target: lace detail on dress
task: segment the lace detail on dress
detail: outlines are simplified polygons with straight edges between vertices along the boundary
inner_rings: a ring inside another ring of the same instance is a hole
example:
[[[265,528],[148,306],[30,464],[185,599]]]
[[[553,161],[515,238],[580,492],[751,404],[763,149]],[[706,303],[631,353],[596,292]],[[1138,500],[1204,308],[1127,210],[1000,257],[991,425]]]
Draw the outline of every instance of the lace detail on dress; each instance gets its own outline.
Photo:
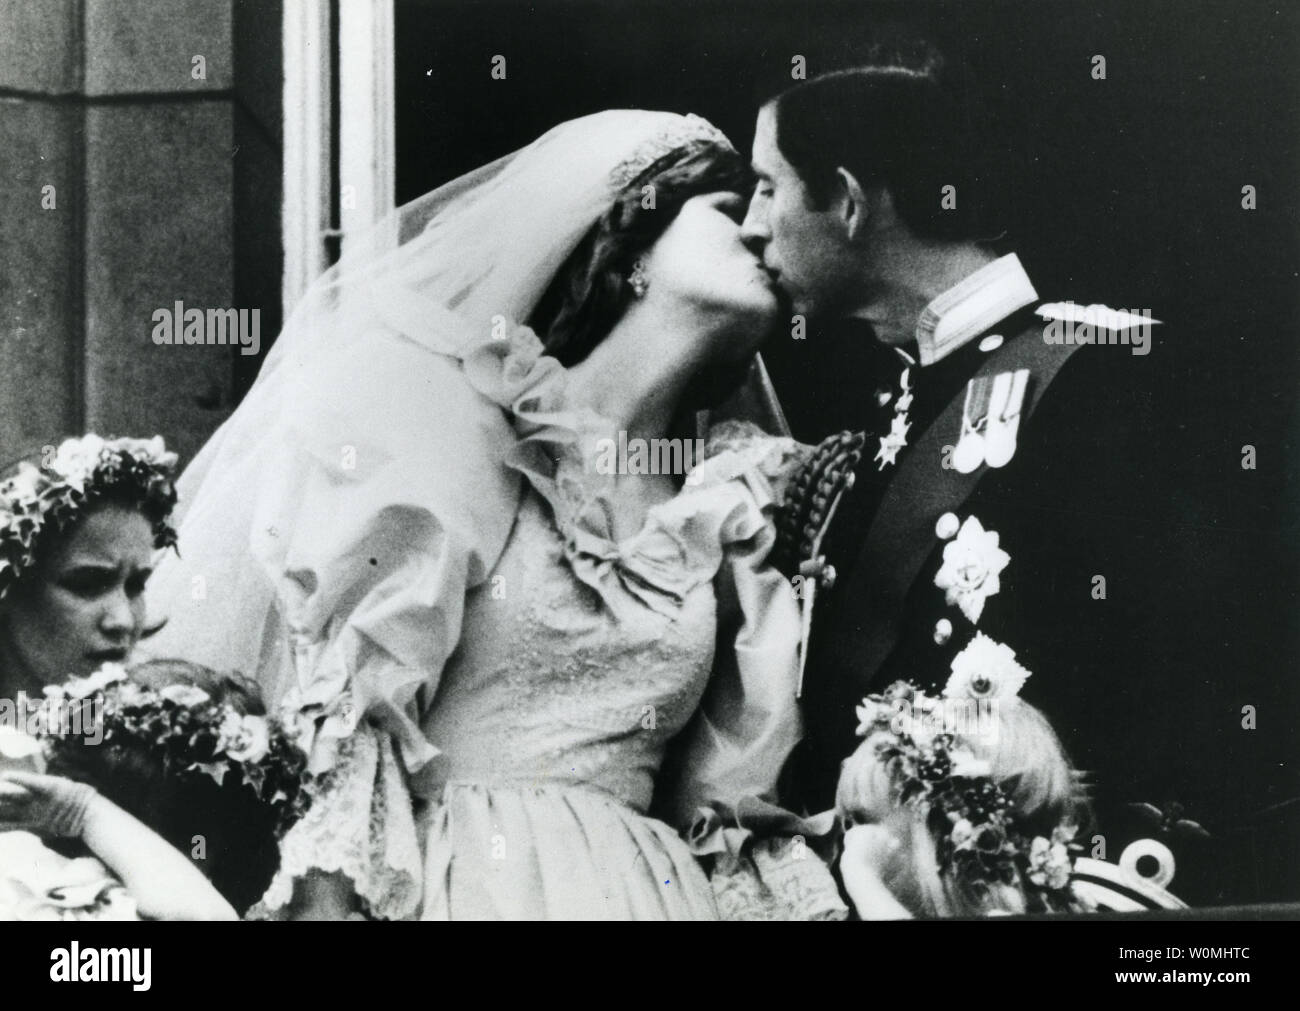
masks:
[[[753,842],[738,860],[719,855],[709,881],[722,919],[775,921],[796,920],[846,920],[849,914],[829,867],[802,838],[770,838]]]
[[[724,452],[746,450],[757,444],[764,442],[771,444],[782,440],[768,434],[751,422],[732,419],[716,423],[709,429],[705,452],[706,458],[711,458]]]
[[[745,476],[747,472],[755,471],[763,475],[770,484],[773,499],[779,501],[784,497],[788,484],[815,449],[791,438],[770,435],[752,422],[729,420],[714,425],[710,430],[705,449],[705,463],[692,472],[687,483],[705,485],[724,482]]]
[[[367,915],[377,919],[410,919],[419,911],[422,862],[409,793],[390,738],[365,724],[341,744],[338,765],[321,782],[307,814],[286,834],[281,843],[281,865],[268,891],[248,915],[248,919],[282,919],[287,917],[297,883],[312,871],[346,874]]]

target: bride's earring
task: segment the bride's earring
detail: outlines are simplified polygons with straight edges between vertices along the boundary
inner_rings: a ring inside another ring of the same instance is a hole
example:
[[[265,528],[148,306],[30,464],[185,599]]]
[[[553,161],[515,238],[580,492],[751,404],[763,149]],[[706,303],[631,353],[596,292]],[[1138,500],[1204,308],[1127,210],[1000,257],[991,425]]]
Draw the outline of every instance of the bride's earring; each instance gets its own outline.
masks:
[[[644,298],[649,286],[649,280],[645,272],[645,263],[643,258],[638,258],[635,262],[627,280],[637,298]]]

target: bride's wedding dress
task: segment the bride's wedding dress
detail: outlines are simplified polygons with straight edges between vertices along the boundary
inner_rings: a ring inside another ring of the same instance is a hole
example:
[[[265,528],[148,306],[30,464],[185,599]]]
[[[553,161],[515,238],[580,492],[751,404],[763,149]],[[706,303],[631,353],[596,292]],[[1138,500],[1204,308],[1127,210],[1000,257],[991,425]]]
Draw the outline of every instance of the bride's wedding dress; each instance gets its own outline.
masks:
[[[617,543],[605,522],[606,477],[584,470],[580,444],[601,421],[562,410],[563,372],[538,369],[542,381],[522,380],[515,416],[519,462],[539,448],[558,459],[552,478],[530,479],[503,552],[487,581],[467,594],[459,646],[436,681],[426,684],[421,729],[439,751],[415,789],[422,799],[413,818],[392,809],[366,827],[374,847],[356,852],[339,840],[359,837],[360,826],[339,826],[340,809],[368,819],[371,793],[400,797],[397,766],[378,743],[349,758],[331,797],[286,842],[284,868],[264,907],[288,904],[290,881],[313,867],[346,872],[373,911],[405,916],[419,892],[425,918],[712,918],[716,913],[710,887],[689,847],[669,824],[647,816],[666,749],[696,715],[714,672],[719,608],[713,581],[727,557],[725,584],[749,619],[740,647],[747,650],[748,707],[697,721],[686,741],[688,774],[673,802],[686,818],[724,793],[751,794],[773,786],[781,758],[797,734],[787,662],[795,619],[793,597],[781,575],[760,565],[774,538],[765,510],[802,452],[796,443],[733,427],[676,498],[651,509],[640,532]],[[504,370],[518,367],[519,354],[504,359]],[[398,855],[398,867],[374,854]]]
[[[522,151],[455,182],[401,213],[394,250],[352,253],[296,312],[247,400],[182,478],[181,561],[163,561],[149,589],[172,619],[153,650],[247,673],[299,714],[318,780],[313,808],[283,841],[281,871],[257,912],[284,916],[313,872],[341,873],[366,914],[390,918],[697,918],[717,915],[710,885],[677,830],[702,817],[713,824],[742,798],[769,794],[799,731],[795,689],[800,628],[798,605],[784,577],[763,564],[775,538],[770,511],[801,451],[792,441],[733,427],[673,499],[651,509],[640,532],[618,541],[609,529],[606,476],[589,471],[590,438],[613,436],[607,420],[565,405],[565,371],[521,325],[566,257],[635,167],[716,132],[699,120],[662,113],[608,112],[563,125]],[[656,783],[671,741],[681,773],[670,786]]]

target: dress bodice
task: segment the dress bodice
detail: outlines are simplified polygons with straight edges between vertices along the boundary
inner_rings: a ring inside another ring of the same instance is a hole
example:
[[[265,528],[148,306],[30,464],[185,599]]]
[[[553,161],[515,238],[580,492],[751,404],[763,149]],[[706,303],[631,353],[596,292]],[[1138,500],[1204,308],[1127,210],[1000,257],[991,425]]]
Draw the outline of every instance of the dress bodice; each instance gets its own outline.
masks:
[[[727,810],[742,797],[768,794],[800,731],[794,693],[800,630],[798,606],[783,575],[765,563],[775,538],[771,515],[806,448],[744,426],[719,431],[674,498],[651,507],[639,532],[619,539],[611,522],[619,477],[592,467],[593,451],[614,429],[608,420],[568,402],[565,372],[528,330],[468,351],[449,393],[468,383],[482,399],[473,409],[485,463],[522,480],[475,497],[472,475],[447,475],[410,489],[406,471],[381,462],[337,500],[341,533],[296,550],[286,615],[300,634],[298,706],[312,729],[311,769],[328,772],[308,813],[281,842],[281,871],[254,915],[285,916],[298,881],[311,869],[347,876],[369,916],[440,918],[710,918],[717,915],[709,884],[678,830],[704,809]],[[684,752],[676,782],[655,786],[669,744]],[[644,813],[659,792],[675,801],[670,824]],[[334,484],[313,499],[312,515],[328,514]],[[336,615],[343,599],[358,601],[343,620]],[[479,522],[487,512],[509,524]],[[508,418],[509,436],[493,426]]]
[[[635,810],[646,810],[667,742],[686,725],[703,694],[713,662],[716,606],[713,585],[706,579],[691,586],[668,614],[649,607],[630,607],[617,617],[588,585],[575,578],[547,504],[531,491],[525,497],[509,542],[490,579],[467,599],[461,646],[451,659],[422,728],[440,751],[439,780],[521,784],[564,783],[589,786],[609,793]],[[707,556],[680,559],[686,568],[712,564]]]

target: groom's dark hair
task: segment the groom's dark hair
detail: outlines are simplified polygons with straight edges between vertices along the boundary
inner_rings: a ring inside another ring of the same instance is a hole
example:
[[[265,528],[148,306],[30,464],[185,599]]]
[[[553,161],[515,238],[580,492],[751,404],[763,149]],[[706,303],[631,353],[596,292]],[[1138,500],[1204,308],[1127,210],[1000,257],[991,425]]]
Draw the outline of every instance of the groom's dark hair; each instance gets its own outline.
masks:
[[[986,237],[991,225],[985,128],[976,115],[977,105],[970,94],[959,99],[943,80],[943,58],[929,45],[920,42],[909,51],[894,49],[873,56],[867,63],[819,76],[786,90],[766,103],[774,115],[776,146],[804,182],[814,209],[823,209],[829,201],[840,167],[851,173],[864,188],[886,188],[902,221],[919,237],[970,241]],[[943,200],[946,186],[954,187],[946,208]]]

